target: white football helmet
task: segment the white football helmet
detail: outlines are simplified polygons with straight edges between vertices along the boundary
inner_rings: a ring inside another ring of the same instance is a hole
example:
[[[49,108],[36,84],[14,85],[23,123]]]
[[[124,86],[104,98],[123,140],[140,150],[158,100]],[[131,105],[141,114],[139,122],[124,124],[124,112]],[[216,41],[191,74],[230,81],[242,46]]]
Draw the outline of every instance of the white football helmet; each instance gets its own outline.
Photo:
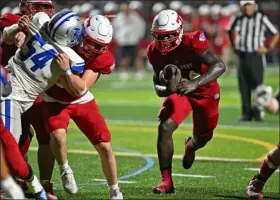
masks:
[[[57,13],[50,19],[50,20],[48,24],[48,33],[52,40],[60,45],[68,47],[72,47],[78,44],[82,41],[84,34],[84,28],[83,24],[80,19],[78,14],[72,11],[61,11]]]
[[[84,25],[85,27],[85,35],[83,41],[82,41],[80,49],[85,56],[88,57],[92,56],[92,54],[100,54],[104,52],[107,48],[110,43],[111,43],[113,35],[113,30],[112,26],[110,22],[105,16],[99,15],[95,15],[85,21]]]
[[[19,7],[21,14],[26,15],[32,16],[37,13],[39,12],[43,12],[47,13],[50,17],[54,15],[55,11],[54,10],[54,6],[51,0],[20,0],[19,5]]]
[[[254,104],[259,108],[257,109],[263,110],[267,108],[270,102],[273,97],[273,90],[271,86],[259,85],[254,91],[253,96],[253,100]]]
[[[168,9],[160,12],[154,19],[152,25],[151,31],[156,48],[160,51],[163,55],[171,51],[177,47],[181,43],[183,34],[183,21],[181,17],[177,12],[173,10]]]

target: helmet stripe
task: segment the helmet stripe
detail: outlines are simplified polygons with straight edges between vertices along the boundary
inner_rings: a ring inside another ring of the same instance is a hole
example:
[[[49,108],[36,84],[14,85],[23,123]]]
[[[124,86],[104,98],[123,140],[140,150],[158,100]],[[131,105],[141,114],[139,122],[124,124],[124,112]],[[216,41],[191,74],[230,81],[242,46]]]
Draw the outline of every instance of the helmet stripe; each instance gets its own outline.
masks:
[[[53,41],[55,41],[54,37],[56,32],[61,25],[66,21],[72,17],[75,16],[79,16],[78,14],[71,12],[73,13],[70,13],[57,22],[54,26],[53,30],[51,32],[51,37]]]
[[[53,27],[58,20],[59,20],[67,14],[72,12],[74,11],[68,11],[62,14],[58,17],[56,17],[58,18],[52,21],[51,22],[49,26],[49,28],[50,32],[53,28]]]
[[[61,18],[70,13],[74,11],[66,11],[66,12],[62,14],[58,17],[56,18],[58,19],[53,20],[49,26],[49,27],[50,32],[53,28],[53,27],[57,21],[59,21]]]

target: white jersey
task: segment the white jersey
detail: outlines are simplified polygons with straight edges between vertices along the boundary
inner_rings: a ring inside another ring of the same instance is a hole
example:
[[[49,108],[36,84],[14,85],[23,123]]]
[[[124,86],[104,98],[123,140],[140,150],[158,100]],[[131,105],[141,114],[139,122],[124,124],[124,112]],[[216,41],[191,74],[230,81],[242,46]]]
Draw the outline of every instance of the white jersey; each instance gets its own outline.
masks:
[[[63,74],[63,72],[53,58],[59,53],[65,53],[70,59],[70,67],[84,67],[84,61],[75,51],[68,47],[63,47],[57,44],[50,39],[47,33],[47,24],[50,19],[47,14],[42,12],[36,14],[31,20],[29,28],[29,34],[22,48],[17,50],[15,56],[10,59],[7,68],[10,73],[10,81],[12,82],[13,90],[12,94],[7,98],[27,102],[34,101],[39,94],[46,90],[50,86],[57,82],[59,76]]]

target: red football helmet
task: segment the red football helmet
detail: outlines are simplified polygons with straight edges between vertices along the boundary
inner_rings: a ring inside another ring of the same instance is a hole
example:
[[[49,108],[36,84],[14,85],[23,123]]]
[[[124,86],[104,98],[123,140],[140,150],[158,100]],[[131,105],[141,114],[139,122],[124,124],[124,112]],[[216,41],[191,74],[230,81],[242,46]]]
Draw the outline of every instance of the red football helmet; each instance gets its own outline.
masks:
[[[109,20],[105,17],[101,15],[95,15],[85,21],[84,26],[85,24],[85,35],[83,40],[81,43],[80,50],[83,54],[85,57],[89,58],[93,56],[95,54],[101,54],[106,50],[107,50],[109,44],[111,43],[113,35],[113,29],[111,24]]]
[[[39,12],[43,12],[47,13],[50,17],[54,15],[54,6],[51,0],[20,0],[19,5],[20,10],[21,14],[25,15],[32,16],[37,13]]]
[[[169,10],[164,10],[159,13],[154,19],[152,25],[151,31],[156,48],[160,51],[160,53],[164,55],[165,54],[171,51],[177,47],[181,43],[183,34],[183,21],[181,17],[176,11],[167,9]]]

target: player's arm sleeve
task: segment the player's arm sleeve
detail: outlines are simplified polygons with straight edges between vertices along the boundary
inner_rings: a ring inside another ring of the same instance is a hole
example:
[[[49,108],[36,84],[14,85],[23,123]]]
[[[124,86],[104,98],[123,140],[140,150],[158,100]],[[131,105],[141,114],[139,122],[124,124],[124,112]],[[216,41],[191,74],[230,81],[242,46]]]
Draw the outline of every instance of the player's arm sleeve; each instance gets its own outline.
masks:
[[[207,84],[213,81],[218,79],[226,70],[226,67],[223,61],[215,54],[209,49],[206,49],[205,51],[199,54],[198,55],[199,59],[207,66],[208,66],[208,70],[200,76],[194,80],[198,86],[199,87]]]
[[[115,59],[113,55],[113,54],[108,51],[106,51],[101,55],[97,57],[91,61],[86,64],[86,69],[92,70],[94,72],[99,73],[103,75],[107,75],[111,73],[114,70],[115,66]]]
[[[17,24],[13,24],[15,25],[12,25],[8,27],[4,28],[3,33],[3,42],[4,42],[9,45],[10,45],[14,44],[15,36],[19,31],[18,25]]]

